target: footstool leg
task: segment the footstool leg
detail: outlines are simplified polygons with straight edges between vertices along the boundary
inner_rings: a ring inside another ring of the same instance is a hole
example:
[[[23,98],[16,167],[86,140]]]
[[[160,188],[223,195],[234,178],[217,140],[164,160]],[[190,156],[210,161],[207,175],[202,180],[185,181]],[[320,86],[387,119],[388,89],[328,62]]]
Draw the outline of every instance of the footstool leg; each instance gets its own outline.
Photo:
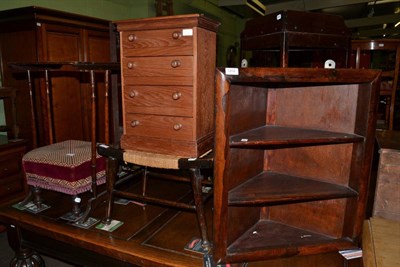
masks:
[[[80,209],[81,198],[79,196],[76,195],[72,196],[73,205],[72,212],[73,212],[73,216],[76,218],[81,218],[79,217],[83,214],[81,214],[81,207]]]
[[[30,200],[31,202],[32,196],[33,198],[33,193],[34,187],[32,186],[31,185],[28,191],[28,195],[20,202],[18,203],[22,206],[25,206]]]
[[[191,180],[195,204],[198,223],[200,228],[202,240],[202,246],[205,251],[209,252],[211,249],[210,243],[208,239],[206,222],[202,197],[202,181],[203,177],[200,172],[200,169],[196,168],[191,168],[190,170],[192,174],[192,176]]]
[[[40,187],[34,186],[33,189],[33,202],[39,210],[40,209],[42,208],[42,204],[43,198],[42,200],[41,193],[42,189]]]

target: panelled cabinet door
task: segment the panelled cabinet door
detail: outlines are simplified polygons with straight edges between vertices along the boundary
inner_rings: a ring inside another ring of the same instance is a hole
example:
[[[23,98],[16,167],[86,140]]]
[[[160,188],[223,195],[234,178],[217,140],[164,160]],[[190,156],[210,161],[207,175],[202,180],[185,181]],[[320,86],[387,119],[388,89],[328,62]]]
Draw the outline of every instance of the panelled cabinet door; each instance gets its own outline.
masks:
[[[38,117],[43,120],[44,130],[43,134],[49,141],[50,130],[50,120],[54,122],[54,141],[62,141],[68,139],[80,139],[84,132],[82,108],[84,104],[81,94],[79,74],[69,74],[51,78],[51,95],[48,99],[46,87],[42,86],[40,92],[35,92],[40,94],[40,99],[43,99],[41,109],[43,115]],[[80,61],[84,60],[84,43],[83,32],[80,28],[41,23],[39,27],[39,61],[65,62],[68,61]],[[43,104],[48,101],[52,103],[49,105]],[[52,119],[48,115],[52,115]]]
[[[109,62],[111,53],[110,50],[110,37],[108,32],[103,32],[91,30],[84,30],[84,44],[85,42],[84,51],[84,61],[93,62]],[[96,122],[97,128],[97,136],[98,140],[105,141],[105,122],[104,118],[108,118],[108,114],[105,114],[105,102],[106,97],[110,98],[110,92],[106,95],[104,83],[104,73],[96,75],[96,81],[98,81],[96,85],[97,92],[96,103],[97,111],[98,109]],[[88,74],[86,76],[87,82],[81,85],[84,90],[81,90],[81,98],[84,102],[84,106],[89,108],[84,108],[84,125],[83,129],[85,130],[84,134],[85,138],[90,138],[90,111],[91,92]]]
[[[49,109],[45,105],[41,107],[43,116],[41,117],[43,125],[50,125],[48,120],[52,120],[54,129],[54,141],[62,141],[68,139],[90,139],[90,126],[91,120],[90,113],[91,91],[90,87],[89,76],[77,73],[70,74],[57,77],[51,76],[51,94],[49,99],[44,85],[40,93],[40,98],[51,102]],[[110,44],[108,32],[102,32],[74,27],[65,26],[42,23],[39,27],[40,44],[39,53],[41,61],[63,62],[74,61],[108,62],[110,58]],[[104,129],[104,101],[105,91],[103,75],[97,77],[96,92],[99,110],[97,122],[98,129]],[[45,129],[42,134],[48,137],[50,129]],[[104,134],[98,138],[103,141]],[[45,114],[52,114],[51,118]],[[97,131],[101,134],[105,131]]]

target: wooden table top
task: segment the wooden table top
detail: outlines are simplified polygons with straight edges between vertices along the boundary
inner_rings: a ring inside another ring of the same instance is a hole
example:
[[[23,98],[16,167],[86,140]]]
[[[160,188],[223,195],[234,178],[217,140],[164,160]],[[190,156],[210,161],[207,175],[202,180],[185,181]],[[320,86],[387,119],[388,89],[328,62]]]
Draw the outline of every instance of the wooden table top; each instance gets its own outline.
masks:
[[[77,247],[90,253],[94,252],[118,260],[122,266],[126,266],[126,262],[141,266],[203,266],[202,254],[185,250],[184,246],[190,242],[193,237],[199,237],[200,233],[197,227],[196,216],[194,212],[183,212],[150,205],[143,207],[133,203],[122,205],[116,204],[113,218],[124,222],[124,224],[112,233],[97,229],[93,226],[87,230],[74,226],[58,217],[71,209],[70,196],[50,192],[46,192],[45,202],[53,206],[37,215],[29,212],[19,210],[9,205],[0,208],[0,221],[8,225],[15,225],[19,227],[25,232],[30,232]],[[105,218],[105,204],[98,207],[94,212],[92,218]],[[183,197],[176,193],[180,190],[168,190],[165,197],[170,198]]]

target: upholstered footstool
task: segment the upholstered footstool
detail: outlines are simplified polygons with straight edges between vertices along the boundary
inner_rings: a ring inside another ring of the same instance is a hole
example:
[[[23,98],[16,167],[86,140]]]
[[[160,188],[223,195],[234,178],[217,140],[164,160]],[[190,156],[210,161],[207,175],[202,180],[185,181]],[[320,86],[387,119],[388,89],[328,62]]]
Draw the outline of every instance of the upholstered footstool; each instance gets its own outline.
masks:
[[[78,195],[92,189],[92,177],[94,170],[92,167],[92,157],[91,142],[75,140],[69,140],[57,143],[34,149],[23,156],[22,163],[24,171],[26,176],[27,184],[31,186],[30,196],[25,199],[24,203],[30,201],[35,205],[34,209],[40,211],[43,207],[42,199],[40,193],[42,189],[55,191],[66,194],[71,195],[73,200],[73,209],[69,217],[74,221],[79,219],[81,211],[79,207],[80,199]],[[96,184],[100,185],[106,182],[105,170],[106,162],[105,158],[96,153]]]

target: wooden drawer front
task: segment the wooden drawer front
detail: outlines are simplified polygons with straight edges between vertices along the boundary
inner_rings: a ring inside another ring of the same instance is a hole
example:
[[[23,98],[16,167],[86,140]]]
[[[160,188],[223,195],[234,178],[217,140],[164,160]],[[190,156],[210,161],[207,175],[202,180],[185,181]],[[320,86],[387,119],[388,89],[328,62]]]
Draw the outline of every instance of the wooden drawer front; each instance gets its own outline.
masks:
[[[122,59],[123,76],[133,76],[137,77],[146,76],[153,77],[155,80],[158,77],[192,77],[193,75],[193,56],[175,56],[173,57],[148,57],[126,58]]]
[[[1,178],[0,181],[0,197],[4,197],[4,196],[12,194],[23,190],[23,186],[22,182],[23,180],[20,175],[13,175],[13,176],[6,178]]]
[[[178,116],[193,117],[193,110],[192,106],[193,100],[193,89],[189,86],[125,86],[124,91],[124,109],[126,113],[133,113],[152,114],[161,115]]]
[[[141,56],[154,56],[177,55],[193,55],[193,36],[184,36],[187,30],[183,32],[183,29],[168,29],[166,30],[136,31],[132,31],[122,32],[121,35],[122,45],[124,56],[128,57]]]
[[[131,114],[127,114],[125,120],[125,134],[130,135],[145,136],[179,140],[193,140],[193,118],[182,117],[162,116],[153,115]]]
[[[0,177],[6,177],[21,171],[20,157],[15,155],[8,155],[1,159],[0,160]]]

